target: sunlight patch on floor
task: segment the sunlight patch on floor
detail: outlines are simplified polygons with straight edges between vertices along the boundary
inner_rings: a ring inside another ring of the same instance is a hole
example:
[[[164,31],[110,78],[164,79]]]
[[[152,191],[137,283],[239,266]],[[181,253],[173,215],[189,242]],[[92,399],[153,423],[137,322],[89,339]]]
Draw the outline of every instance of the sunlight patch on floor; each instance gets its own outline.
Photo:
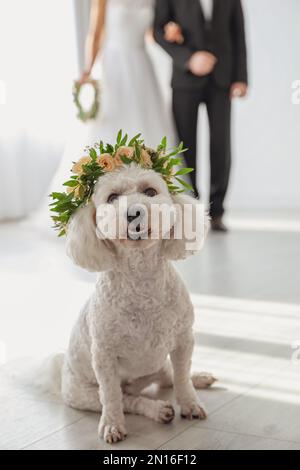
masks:
[[[287,219],[274,216],[275,217],[269,217],[262,218],[254,216],[248,214],[244,216],[234,216],[230,215],[227,217],[228,225],[232,230],[260,231],[269,232],[291,232],[295,233],[300,232],[300,218],[298,213],[296,219],[291,218]]]

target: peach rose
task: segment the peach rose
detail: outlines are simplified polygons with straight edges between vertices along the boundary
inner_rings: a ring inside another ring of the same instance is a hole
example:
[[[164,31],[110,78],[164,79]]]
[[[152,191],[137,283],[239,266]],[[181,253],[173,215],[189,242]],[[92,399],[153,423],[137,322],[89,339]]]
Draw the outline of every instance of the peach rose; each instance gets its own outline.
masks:
[[[72,170],[72,172],[76,174],[81,175],[83,172],[83,166],[91,162],[91,157],[87,156],[81,158],[73,165]]]
[[[122,156],[124,156],[130,159],[134,157],[134,148],[132,147],[124,146],[120,146],[115,155],[115,157],[119,158]]]
[[[113,158],[110,154],[106,153],[107,154],[102,154],[98,159],[98,160],[99,165],[104,169],[102,170],[109,172],[114,170],[116,166],[116,165]]]
[[[116,153],[114,157],[114,160],[116,167],[120,167],[123,166],[124,163],[123,162],[121,159],[121,155]]]
[[[146,168],[152,168],[152,161],[150,156],[148,152],[144,149],[142,149],[141,152],[141,161],[142,165]]]

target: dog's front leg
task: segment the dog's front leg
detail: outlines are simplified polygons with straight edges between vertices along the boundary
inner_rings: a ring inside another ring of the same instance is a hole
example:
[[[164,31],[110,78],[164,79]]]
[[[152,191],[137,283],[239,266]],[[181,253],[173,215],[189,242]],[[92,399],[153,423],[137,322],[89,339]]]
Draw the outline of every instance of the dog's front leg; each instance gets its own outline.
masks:
[[[111,444],[123,440],[126,436],[125,421],[123,409],[123,394],[121,388],[121,383],[117,368],[117,358],[113,356],[112,352],[105,351],[105,352],[100,351],[96,344],[92,348],[92,353],[93,367],[97,381],[99,385],[99,396],[102,406],[102,413],[99,425],[99,436],[104,438],[106,442]]]
[[[181,415],[188,419],[202,419],[206,418],[206,413],[204,407],[199,401],[191,379],[191,361],[194,343],[193,332],[190,330],[177,338],[177,344],[176,349],[171,352],[170,356],[173,367],[174,375],[174,387],[176,399],[181,409]]]

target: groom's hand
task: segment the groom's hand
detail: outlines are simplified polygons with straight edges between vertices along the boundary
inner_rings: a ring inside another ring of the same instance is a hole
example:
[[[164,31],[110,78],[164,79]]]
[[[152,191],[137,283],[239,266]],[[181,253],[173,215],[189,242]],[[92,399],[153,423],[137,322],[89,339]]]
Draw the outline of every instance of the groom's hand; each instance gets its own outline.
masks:
[[[164,36],[165,40],[172,43],[183,44],[184,40],[184,39],[180,25],[174,22],[170,22],[165,25],[164,30]]]
[[[217,59],[212,53],[205,51],[196,51],[191,57],[188,63],[188,67],[191,72],[195,75],[200,77],[203,76],[207,75],[212,72],[214,68],[217,61]]]
[[[248,87],[246,83],[242,82],[234,82],[231,86],[230,93],[230,97],[233,98],[237,98],[235,97],[241,98],[245,97],[247,95]]]

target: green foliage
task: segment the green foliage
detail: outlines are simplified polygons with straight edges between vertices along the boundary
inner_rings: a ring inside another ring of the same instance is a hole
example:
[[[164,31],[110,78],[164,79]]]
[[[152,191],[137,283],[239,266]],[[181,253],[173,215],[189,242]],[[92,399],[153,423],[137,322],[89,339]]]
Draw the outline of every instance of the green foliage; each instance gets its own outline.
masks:
[[[140,133],[136,135],[127,143],[129,137],[120,130],[117,136],[115,145],[105,144],[101,141],[92,147],[86,147],[86,151],[89,157],[88,161],[83,163],[80,170],[77,174],[73,174],[63,185],[66,189],[66,192],[53,192],[50,196],[53,201],[50,205],[54,227],[58,232],[58,236],[62,236],[66,234],[67,227],[71,217],[78,208],[83,207],[89,202],[93,194],[95,186],[101,176],[105,174],[105,170],[99,163],[99,157],[104,154],[108,154],[113,158],[120,147],[131,147],[133,150],[131,158],[125,155],[120,155],[120,159],[124,165],[129,165],[134,162],[142,167],[153,170],[161,174],[166,183],[171,194],[178,194],[193,189],[187,182],[179,177],[188,174],[194,170],[191,168],[181,168],[174,172],[174,166],[182,166],[182,158],[180,155],[188,149],[184,148],[183,143],[167,152],[167,138],[164,136],[156,150],[146,147]],[[144,157],[145,152],[149,161],[145,162]]]
[[[81,90],[84,85],[77,81],[74,82],[73,89],[73,100],[78,112],[77,117],[83,122],[85,122],[96,117],[99,109],[99,86],[97,81],[91,79],[85,82],[93,86],[94,92],[94,99],[90,109],[85,111],[80,101],[80,94]]]

